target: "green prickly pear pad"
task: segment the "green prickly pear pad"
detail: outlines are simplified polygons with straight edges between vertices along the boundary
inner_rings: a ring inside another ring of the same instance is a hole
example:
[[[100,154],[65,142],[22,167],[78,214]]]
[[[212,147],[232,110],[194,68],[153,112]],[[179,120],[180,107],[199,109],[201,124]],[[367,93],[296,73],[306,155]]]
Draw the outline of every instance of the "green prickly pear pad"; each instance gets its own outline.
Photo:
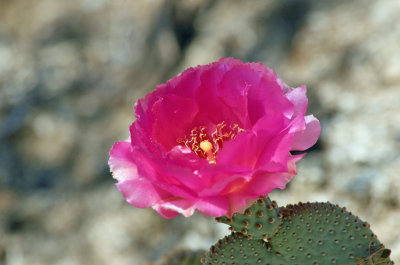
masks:
[[[257,230],[249,229],[250,224],[255,224],[258,220],[256,216],[251,213],[245,220],[243,215],[234,215],[230,223],[235,230],[243,229],[243,221],[247,221],[246,233],[233,233],[213,246],[202,260],[204,265],[251,265],[255,264],[274,265],[316,265],[320,264],[361,265],[390,265],[394,263],[389,258],[390,250],[385,248],[370,229],[369,224],[363,221],[344,208],[328,203],[300,203],[296,205],[289,205],[280,209],[276,216],[280,216],[278,224],[268,238],[268,242],[260,239],[260,234]],[[248,209],[259,211],[261,203],[259,201]],[[221,222],[229,222],[227,218],[221,218]]]
[[[344,208],[328,203],[300,203],[297,205],[289,205],[281,210],[284,217],[282,225],[280,229],[269,241],[274,251],[281,253],[283,257],[287,260],[287,264],[364,264],[369,265],[382,264],[392,264],[387,251],[380,251],[385,249],[371,230],[368,223],[364,222]]]
[[[246,265],[267,264],[281,264],[277,261],[281,258],[272,254],[265,241],[261,240],[248,239],[248,237],[240,233],[232,233],[232,234],[217,242],[217,244],[211,247],[210,251],[206,255],[201,261],[205,265],[226,265],[230,264],[241,265],[248,264]],[[276,259],[275,263],[270,263],[275,259]]]
[[[216,218],[217,221],[231,225],[232,229],[237,232],[241,232],[243,235],[247,235],[254,239],[266,239],[272,236],[276,231],[278,227],[281,222],[282,215],[279,213],[279,209],[275,201],[271,202],[271,200],[267,197],[261,197],[250,207],[245,210],[243,214],[237,213],[234,214],[231,219],[223,216],[223,217]]]

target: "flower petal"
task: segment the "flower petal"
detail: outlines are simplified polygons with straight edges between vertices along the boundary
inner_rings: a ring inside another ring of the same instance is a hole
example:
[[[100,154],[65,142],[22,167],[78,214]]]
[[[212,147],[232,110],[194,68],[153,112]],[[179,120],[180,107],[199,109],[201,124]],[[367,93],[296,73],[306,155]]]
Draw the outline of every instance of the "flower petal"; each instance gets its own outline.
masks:
[[[279,86],[275,79],[264,79],[266,78],[260,80],[260,82],[251,86],[248,91],[248,111],[250,120],[253,125],[261,118],[267,115],[270,116],[278,115],[279,116],[284,116],[290,119],[292,117],[294,110],[294,106],[283,93],[282,89]]]
[[[168,94],[156,101],[152,107],[152,113],[155,117],[152,128],[152,134],[159,144],[161,144],[168,150],[177,145],[177,140],[181,138],[192,129],[190,126],[194,118],[198,112],[197,104],[191,99],[180,97],[172,94]],[[169,131],[165,131],[167,127]]]
[[[308,100],[306,96],[306,87],[304,86],[300,86],[300,87],[293,89],[289,91],[285,94],[289,101],[293,103],[294,107],[294,116],[300,115],[304,115],[305,112],[308,104]]]
[[[249,195],[254,196],[261,194],[267,194],[274,189],[277,188],[283,189],[286,185],[297,173],[296,162],[300,160],[305,154],[291,156],[288,160],[287,168],[289,169],[285,172],[269,172],[262,170],[258,170],[254,175],[252,179],[249,183],[245,188],[243,192]]]
[[[176,198],[170,198],[170,199],[160,202],[157,205],[153,206],[153,208],[165,215],[174,217],[175,213],[177,214],[179,213],[186,217],[187,217],[191,216],[194,212],[195,210],[194,203],[184,199]]]
[[[121,192],[124,196],[127,202],[137,207],[142,208],[148,207],[153,205],[162,199],[162,197],[167,196],[168,193],[157,188],[150,182],[146,180],[142,179],[130,179],[132,180],[127,180],[117,183],[116,185]]]
[[[309,115],[304,117],[305,123],[305,129],[302,131],[295,133],[293,139],[291,150],[301,150],[299,151],[305,150],[309,148],[315,144],[318,139],[319,136],[321,131],[321,127],[319,121],[313,115]]]
[[[110,157],[108,162],[109,166],[114,178],[118,180],[118,181],[122,181],[130,179],[137,178],[137,168],[132,158],[131,149],[131,143],[127,141],[123,141],[121,142],[116,142],[110,151]]]
[[[154,205],[151,207],[158,212],[161,216],[167,219],[170,219],[175,217],[180,214],[176,211],[175,210],[167,209],[158,204]]]
[[[219,196],[215,197],[208,197],[200,199],[195,205],[198,210],[202,213],[209,216],[220,216],[224,215],[228,212],[229,208],[229,204],[227,198],[223,196]]]

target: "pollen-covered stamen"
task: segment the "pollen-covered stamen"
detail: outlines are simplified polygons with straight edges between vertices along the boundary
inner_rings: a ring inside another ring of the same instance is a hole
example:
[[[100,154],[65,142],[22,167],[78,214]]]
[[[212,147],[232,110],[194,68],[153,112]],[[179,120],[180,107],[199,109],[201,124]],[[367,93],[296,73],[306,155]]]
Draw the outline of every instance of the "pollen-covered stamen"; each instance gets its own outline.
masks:
[[[235,138],[237,134],[245,130],[241,129],[238,125],[239,124],[235,124],[229,127],[228,128],[226,124],[223,120],[223,122],[217,125],[215,130],[212,134],[213,141],[217,144],[216,148],[216,152],[221,149],[222,149],[224,141],[227,141]]]
[[[204,158],[208,160],[210,164],[215,164],[216,160],[217,152],[223,147],[223,143],[230,140],[235,138],[237,134],[244,130],[236,124],[228,127],[225,122],[220,122],[222,123],[217,124],[215,130],[210,137],[207,131],[205,126],[195,127],[190,133],[190,138],[186,137],[186,135],[184,139],[178,139],[177,142],[184,145],[188,147],[201,158]]]

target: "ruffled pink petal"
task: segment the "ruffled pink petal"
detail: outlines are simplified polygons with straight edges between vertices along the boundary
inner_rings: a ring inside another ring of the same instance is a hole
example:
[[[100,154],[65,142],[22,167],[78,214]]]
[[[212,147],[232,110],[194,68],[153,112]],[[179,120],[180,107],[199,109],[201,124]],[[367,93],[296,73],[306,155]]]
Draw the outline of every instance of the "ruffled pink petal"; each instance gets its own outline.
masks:
[[[208,216],[220,216],[224,215],[228,212],[229,208],[229,204],[227,198],[223,196],[218,196],[216,197],[211,197],[201,198],[195,205],[199,212]]]
[[[232,66],[228,65],[216,65],[204,70],[201,76],[201,83],[197,91],[195,98],[196,102],[198,106],[199,110],[198,114],[194,121],[195,124],[202,126],[211,127],[224,121],[228,124],[240,123],[239,117],[235,115],[232,109],[224,103],[223,99],[218,95],[219,84],[224,76],[226,75],[227,71]]]
[[[252,172],[249,167],[246,168],[234,166],[221,166],[217,164],[216,169],[212,167],[208,170],[203,170],[199,173],[204,181],[205,187],[197,194],[201,197],[214,197],[222,194],[226,194],[232,192],[232,190],[239,187],[235,183],[243,182],[251,178]]]
[[[177,76],[169,80],[166,85],[166,94],[173,94],[182,97],[189,98],[193,99],[195,94],[200,86],[200,77],[203,71],[204,70],[198,67],[193,68],[189,68],[184,71]]]
[[[192,99],[180,97],[172,94],[168,94],[156,101],[152,107],[152,113],[156,118],[153,124],[152,133],[156,141],[164,146],[168,150],[169,150],[178,144],[177,140],[183,138],[185,134],[190,132],[192,126],[191,125],[194,118],[198,114],[198,109],[196,103]]]
[[[247,208],[261,195],[266,195],[274,189],[278,188],[283,189],[286,185],[297,173],[297,171],[295,163],[299,160],[305,155],[303,153],[302,155],[292,156],[288,161],[288,166],[287,164],[288,171],[286,172],[275,173],[263,172],[261,171],[253,175],[250,181],[249,181],[244,185],[242,185],[239,191],[235,193],[229,194],[230,207],[229,211],[226,215],[230,218],[233,213],[239,212],[243,212]]]
[[[152,207],[158,211],[160,211],[164,214],[169,214],[174,215],[175,213],[179,213],[186,217],[187,217],[191,216],[194,212],[195,210],[194,203],[189,201],[185,199],[175,198],[170,198],[170,199],[160,202],[154,207]]]
[[[259,135],[257,132],[262,131],[263,131],[263,135],[268,139],[272,137],[286,128],[290,123],[290,119],[289,119],[280,113],[269,113],[259,118],[255,124],[253,126],[251,130]]]
[[[298,115],[291,121],[287,128],[286,132],[290,134],[294,134],[298,132],[303,131],[306,127],[305,128],[305,123],[304,116],[302,115]]]
[[[178,182],[191,190],[196,191],[196,194],[205,187],[204,180],[199,173],[199,169],[209,165],[208,161],[204,159],[201,159],[190,150],[189,148],[181,146],[176,146],[168,153],[163,165],[162,170],[165,175],[170,176]]]
[[[169,175],[165,174],[165,170],[168,166],[164,161],[157,157],[152,156],[144,151],[138,148],[133,148],[132,152],[132,156],[134,159],[138,170],[138,174],[143,178],[157,184],[160,189],[164,190],[173,195],[179,197],[186,198],[189,200],[195,198],[196,194],[195,191],[186,187],[173,175]]]
[[[156,90],[152,92],[147,94],[144,98],[138,100],[134,107],[135,114],[136,118],[137,118],[135,123],[136,123],[140,122],[143,129],[146,134],[143,136],[151,135],[152,133],[152,125],[156,118],[152,113],[152,107],[156,101],[166,93],[166,85],[164,84],[160,84],[162,85],[158,85]]]
[[[248,63],[244,64],[247,68],[248,67],[257,73],[261,75],[262,75],[263,78],[275,82],[281,87],[281,83],[285,84],[277,77],[276,72],[269,68],[268,68],[261,63],[257,63],[253,62],[252,63]]]
[[[155,205],[153,205],[152,208],[156,211],[163,217],[167,219],[171,219],[179,215],[179,212],[172,210],[164,208],[161,205],[157,204]]]
[[[233,68],[226,74],[218,85],[217,90],[218,96],[222,103],[231,109],[232,113],[238,121],[238,125],[243,128],[248,128],[251,126],[248,114],[247,95],[249,87],[248,84],[252,83],[250,80],[258,82],[258,80],[261,78],[253,73],[247,71],[242,71],[243,67],[237,67]]]
[[[304,117],[305,123],[305,129],[302,131],[295,133],[293,137],[293,143],[291,149],[292,150],[305,150],[309,148],[316,143],[320,134],[321,130],[320,124],[318,120],[313,115],[309,115]]]
[[[294,89],[290,87],[284,82],[279,78],[277,76],[276,80],[279,85],[280,86],[282,90],[285,94],[291,91],[292,90]]]
[[[116,179],[120,182],[126,180],[130,179],[137,178],[137,169],[136,165],[133,160],[131,154],[131,143],[126,141],[120,142],[115,143],[110,151],[110,157],[108,163],[113,176]]]
[[[277,115],[282,116],[282,115],[290,119],[294,112],[294,106],[282,92],[281,88],[279,86],[276,82],[276,80],[262,79],[261,78],[260,82],[251,86],[248,91],[248,112],[250,121],[253,125],[261,118],[267,115],[270,116]]]
[[[123,195],[127,201],[129,203],[137,207],[142,208],[148,207],[153,205],[165,197],[169,195],[168,193],[160,189],[155,187],[152,183],[146,180],[142,179],[132,179],[117,183],[116,185]]]
[[[300,115],[304,115],[306,111],[308,103],[308,100],[306,96],[306,88],[305,86],[301,86],[299,87],[291,90],[286,93],[285,95],[294,106],[294,116]]]
[[[272,156],[272,153],[278,152],[281,150],[276,150],[278,143],[277,135],[283,136],[280,131],[284,130],[288,121],[283,115],[266,115],[258,120],[256,124],[251,131],[242,132],[237,135],[235,139],[225,142],[223,148],[219,151],[217,160],[219,164],[226,165],[235,165],[246,166],[252,168],[256,167],[259,160],[260,155],[267,152]],[[265,164],[266,160],[260,161]],[[282,163],[286,164],[286,160]],[[263,129],[268,127],[268,130]],[[287,153],[285,153],[286,157]]]
[[[261,170],[254,174],[252,179],[245,188],[243,192],[250,196],[265,195],[272,191],[274,189],[278,188],[283,189],[286,185],[297,173],[296,162],[300,160],[305,154],[301,154],[299,155],[291,156],[288,160],[287,168],[289,169],[285,172],[268,172]]]
[[[276,133],[272,139],[263,141],[264,145],[263,150],[258,157],[258,162],[256,166],[257,167],[270,172],[283,172],[287,170],[287,162],[289,151],[291,150],[293,143],[293,137],[295,133],[301,131],[305,129],[304,116],[300,115],[295,117],[285,129],[278,133]],[[267,133],[262,131],[257,134]]]
[[[254,167],[257,160],[257,156],[260,148],[258,145],[259,143],[254,132],[251,131],[247,132],[243,132],[238,134],[234,140],[229,141],[225,142],[223,148],[218,152],[217,163],[223,165],[227,165],[246,166],[252,168]]]
[[[176,145],[178,146],[173,147],[170,151],[166,153],[166,159],[167,157],[170,161],[170,162],[177,166],[182,167],[188,168],[193,170],[197,170],[209,164],[207,160],[199,158],[191,149],[185,146],[180,145]]]
[[[288,156],[292,143],[293,134],[283,133],[270,140],[264,144],[263,150],[258,157],[256,168],[261,168],[264,170],[271,172],[285,172],[287,169],[287,164]]]

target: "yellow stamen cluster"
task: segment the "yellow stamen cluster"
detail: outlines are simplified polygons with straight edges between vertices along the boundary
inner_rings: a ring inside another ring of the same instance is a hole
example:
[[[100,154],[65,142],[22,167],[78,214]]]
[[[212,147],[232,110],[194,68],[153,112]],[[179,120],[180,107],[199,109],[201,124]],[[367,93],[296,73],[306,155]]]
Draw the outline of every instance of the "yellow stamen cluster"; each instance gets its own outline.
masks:
[[[207,159],[210,164],[216,164],[216,159],[217,153],[223,146],[224,142],[235,138],[237,134],[244,130],[236,124],[228,127],[225,122],[220,122],[222,123],[217,124],[215,130],[211,134],[211,138],[207,132],[207,128],[203,126],[199,127],[195,127],[190,133],[190,136],[183,139],[178,139],[178,143],[183,144],[188,147],[201,158]]]

